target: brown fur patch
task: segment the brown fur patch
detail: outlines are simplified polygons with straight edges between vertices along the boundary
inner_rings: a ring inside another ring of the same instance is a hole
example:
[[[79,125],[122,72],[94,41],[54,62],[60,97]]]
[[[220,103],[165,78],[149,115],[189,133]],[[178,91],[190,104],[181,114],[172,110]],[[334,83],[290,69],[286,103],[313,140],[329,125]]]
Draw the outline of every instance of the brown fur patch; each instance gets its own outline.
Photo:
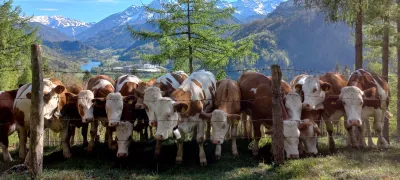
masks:
[[[176,102],[176,104],[185,104],[189,107],[188,108],[185,112],[186,115],[188,115],[189,110],[190,112],[191,106],[190,108],[191,103],[191,99],[192,95],[190,91],[184,91],[183,89],[179,88],[173,92],[171,96]]]
[[[72,84],[74,85],[67,86],[67,91],[74,94],[78,94],[79,92],[83,90],[84,89],[80,86],[76,84]]]
[[[181,76],[177,74],[171,73],[170,72],[171,76],[173,76],[175,79],[176,80],[180,83],[178,84],[182,84],[182,83],[186,78],[187,80],[187,76],[183,75]]]
[[[237,82],[234,81],[229,79],[225,79],[217,82],[217,85],[216,96],[214,100],[214,108],[222,110],[229,114],[240,114],[240,102],[241,96],[240,89]]]
[[[200,88],[203,88],[200,82],[195,79],[191,79],[191,80],[194,84]]]
[[[133,92],[138,86],[139,85],[133,82],[126,82],[122,87],[119,92],[120,92],[122,96],[127,96],[132,95],[135,93]]]

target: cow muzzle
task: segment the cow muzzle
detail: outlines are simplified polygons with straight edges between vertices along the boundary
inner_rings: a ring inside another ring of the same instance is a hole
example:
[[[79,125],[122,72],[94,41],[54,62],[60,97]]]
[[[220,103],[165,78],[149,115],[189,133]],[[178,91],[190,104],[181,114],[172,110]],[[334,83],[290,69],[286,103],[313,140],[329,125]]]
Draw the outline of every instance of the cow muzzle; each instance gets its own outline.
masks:
[[[357,127],[362,125],[361,120],[357,119],[351,119],[346,122],[348,122],[348,126],[357,126]]]
[[[115,127],[119,125],[119,122],[109,122],[109,127]]]
[[[126,153],[119,153],[121,152],[117,153],[117,157],[120,158],[128,157],[128,154]]]
[[[305,104],[302,104],[302,108],[305,110],[314,110],[315,108],[315,106],[311,106],[311,105],[307,103],[303,103]]]
[[[219,140],[212,140],[213,145],[214,144],[219,145],[221,144],[221,141]]]
[[[155,136],[156,140],[163,140],[163,136],[161,135],[157,135]]]
[[[137,103],[136,105],[135,103],[135,109],[145,109],[145,108],[144,104]]]
[[[290,154],[289,159],[298,159],[299,157],[299,155],[297,154]]]

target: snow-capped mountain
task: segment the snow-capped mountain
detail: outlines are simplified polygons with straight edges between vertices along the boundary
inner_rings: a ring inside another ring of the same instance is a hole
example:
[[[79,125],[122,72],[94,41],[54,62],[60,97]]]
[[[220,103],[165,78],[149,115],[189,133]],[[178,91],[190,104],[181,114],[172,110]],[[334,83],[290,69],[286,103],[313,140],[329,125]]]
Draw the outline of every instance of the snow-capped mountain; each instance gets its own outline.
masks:
[[[128,24],[132,25],[139,24],[143,24],[150,18],[157,16],[146,11],[144,6],[132,6],[121,12],[111,15],[99,22],[92,27],[77,36],[81,40],[85,40],[93,36],[102,31],[109,30],[118,26]],[[242,21],[242,22],[246,22],[259,16],[261,17],[273,11],[277,5],[286,0],[238,0],[233,2],[223,1],[218,2],[217,7],[220,8],[231,7],[235,7],[236,11],[234,17]],[[155,9],[161,9],[163,3],[172,2],[177,0],[153,0],[148,6]]]
[[[76,20],[59,16],[35,16],[29,21],[34,22],[36,22],[52,28],[57,30],[71,37],[75,37],[78,34],[88,29],[93,26],[94,23],[89,23]]]

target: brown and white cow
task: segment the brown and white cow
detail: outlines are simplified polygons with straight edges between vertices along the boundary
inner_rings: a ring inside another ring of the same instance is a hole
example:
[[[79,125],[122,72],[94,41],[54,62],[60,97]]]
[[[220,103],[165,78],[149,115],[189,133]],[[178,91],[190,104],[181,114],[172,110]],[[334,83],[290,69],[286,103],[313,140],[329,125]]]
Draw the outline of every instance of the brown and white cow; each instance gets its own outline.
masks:
[[[2,150],[3,154],[3,158],[5,162],[11,161],[13,160],[8,150],[9,144],[8,136],[15,132],[16,128],[16,121],[13,115],[13,105],[18,89],[14,90],[8,91],[1,91],[0,94],[0,117],[2,117],[0,120],[0,146]]]
[[[345,110],[347,115],[346,123],[345,124],[347,129],[351,129],[351,126],[356,126],[360,131],[358,140],[356,139],[351,131],[349,130],[351,142],[353,147],[366,146],[364,138],[364,127],[367,131],[368,141],[368,146],[370,147],[374,146],[370,133],[369,117],[374,117],[374,124],[373,126],[378,135],[378,148],[387,148],[388,144],[384,137],[382,132],[384,115],[391,114],[387,111],[390,99],[390,91],[389,86],[386,80],[379,76],[371,73],[363,69],[358,69],[352,73],[346,87],[342,88],[339,98],[339,103],[343,104]]]
[[[89,108],[87,112],[91,111],[93,116],[87,119],[83,118],[83,122],[90,121],[91,125],[90,133],[91,139],[87,149],[90,153],[93,149],[95,140],[99,137],[98,127],[98,123],[101,122],[104,127],[106,127],[105,141],[108,142],[109,149],[117,149],[116,141],[113,141],[112,134],[115,130],[115,128],[109,126],[109,121],[107,117],[106,108],[106,101],[107,95],[115,91],[114,86],[115,82],[111,77],[104,75],[97,75],[88,80],[87,84],[86,89],[90,91],[84,91],[83,97],[78,94],[79,100],[85,100],[85,102]],[[90,105],[90,101],[94,103],[93,105]],[[86,116],[86,114],[83,115]]]
[[[156,79],[154,85],[152,86],[160,88],[161,91],[165,92],[165,96],[170,96],[172,92],[180,86],[184,80],[188,78],[188,75],[183,71],[173,71],[175,72],[168,73],[161,76]]]
[[[133,124],[127,121],[121,121],[117,127],[116,128],[116,135],[118,148],[116,156],[119,157],[127,157],[129,154],[129,147],[132,141],[132,138]]]
[[[335,145],[333,137],[333,123],[338,123],[340,118],[345,115],[343,106],[339,106],[332,102],[332,97],[337,97],[340,93],[341,89],[346,86],[347,82],[346,78],[342,75],[338,73],[326,73],[319,77],[312,75],[302,75],[296,76],[292,82],[291,81],[291,86],[295,88],[297,92],[303,96],[303,104],[302,119],[308,119],[315,127],[314,123],[319,124],[322,118],[326,125],[329,138],[329,148],[332,153],[335,149]],[[311,134],[318,133],[316,132]]]
[[[245,72],[240,76],[238,81],[241,91],[242,100],[241,107],[242,111],[250,111],[252,116],[254,135],[254,143],[252,149],[254,156],[257,156],[259,148],[258,143],[262,135],[260,129],[263,124],[266,128],[271,129],[273,123],[272,118],[272,82],[271,78],[259,73],[253,72]],[[300,132],[298,128],[300,119],[301,103],[299,103],[300,96],[295,93],[288,94],[291,92],[291,88],[286,82],[282,81],[281,86],[282,91],[285,95],[288,95],[287,101],[287,102],[283,109],[283,119],[284,117],[283,125],[285,140],[285,149],[288,158],[298,158],[298,145]],[[289,114],[292,117],[288,117],[287,110]]]
[[[158,99],[155,105],[155,117],[157,120],[157,126],[156,139],[161,140],[165,140],[172,131],[177,134],[182,133],[182,137],[184,137],[185,133],[189,133],[196,129],[198,130],[196,136],[200,151],[199,150],[200,164],[205,166],[207,162],[203,147],[204,137],[204,128],[205,122],[198,116],[203,112],[210,112],[214,106],[212,100],[215,98],[216,84],[215,76],[210,72],[203,70],[192,73],[181,85],[181,86],[172,93],[171,98],[165,97]],[[178,163],[182,162],[183,148],[183,138],[178,139],[178,150],[176,158],[176,162]]]
[[[241,96],[239,87],[237,83],[233,80],[227,79],[216,82],[217,86],[216,95],[214,101],[214,106],[215,110],[211,113],[202,112],[201,117],[211,121],[212,132],[211,139],[213,144],[216,144],[216,149],[215,154],[217,159],[219,159],[221,155],[221,146],[229,129],[232,140],[232,153],[234,156],[238,156],[238,153],[236,143],[237,128],[239,120],[241,119],[240,112],[240,102]]]
[[[65,87],[60,81],[53,78],[47,78],[43,80],[43,114],[45,121],[45,128],[50,127],[54,131],[60,132],[62,126],[62,122],[57,118],[53,118],[53,116],[58,116],[61,108],[61,104],[66,101],[65,96],[61,97],[65,90]],[[16,119],[17,123],[17,127],[19,135],[19,141],[20,145],[19,150],[19,157],[22,159],[26,158],[26,143],[30,128],[29,125],[30,125],[31,99],[30,101],[32,85],[29,83],[20,87],[18,91],[14,102],[13,109],[14,118]]]

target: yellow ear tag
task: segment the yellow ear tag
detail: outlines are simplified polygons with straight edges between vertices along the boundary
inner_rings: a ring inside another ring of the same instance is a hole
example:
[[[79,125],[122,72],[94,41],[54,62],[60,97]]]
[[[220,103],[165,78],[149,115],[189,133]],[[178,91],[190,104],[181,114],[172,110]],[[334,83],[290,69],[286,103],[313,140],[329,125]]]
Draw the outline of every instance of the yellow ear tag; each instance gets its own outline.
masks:
[[[332,101],[331,104],[336,104],[336,102],[334,101]]]
[[[236,119],[235,121],[234,119],[234,123],[236,126],[239,122],[240,121]]]
[[[182,108],[181,113],[184,113],[185,112],[185,108]]]
[[[133,100],[129,100],[128,103],[128,104],[132,104],[133,102]]]
[[[325,92],[326,92],[330,89],[327,88],[325,88]]]

